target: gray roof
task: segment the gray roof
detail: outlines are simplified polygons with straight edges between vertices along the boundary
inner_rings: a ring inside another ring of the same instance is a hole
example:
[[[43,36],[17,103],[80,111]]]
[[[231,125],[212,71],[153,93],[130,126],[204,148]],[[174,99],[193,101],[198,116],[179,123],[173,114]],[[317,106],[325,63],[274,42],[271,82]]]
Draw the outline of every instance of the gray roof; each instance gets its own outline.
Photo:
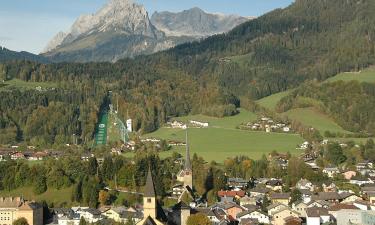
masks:
[[[313,217],[328,216],[329,214],[327,209],[323,208],[315,207],[311,207],[313,208],[308,208],[306,209],[306,213],[308,217]]]
[[[273,199],[289,199],[290,197],[290,193],[274,193],[272,194],[271,194],[270,198]]]
[[[149,216],[148,216],[142,225],[157,225],[153,218]]]
[[[237,218],[239,218],[248,214],[255,212],[255,211],[267,216],[268,215],[260,211],[256,210],[247,210],[242,212],[241,212],[236,215]]]
[[[146,180],[145,190],[144,193],[144,197],[156,197],[154,185],[151,172],[150,168],[149,168]]]
[[[339,200],[343,198],[336,192],[319,192],[318,195],[313,196],[312,199],[315,200]]]

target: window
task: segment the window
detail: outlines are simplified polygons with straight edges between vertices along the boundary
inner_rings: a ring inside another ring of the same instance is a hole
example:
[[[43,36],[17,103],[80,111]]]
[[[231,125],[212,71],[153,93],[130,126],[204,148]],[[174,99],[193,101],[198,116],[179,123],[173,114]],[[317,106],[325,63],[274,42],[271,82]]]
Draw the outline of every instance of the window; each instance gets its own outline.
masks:
[[[152,202],[151,198],[147,198],[147,202],[150,203]]]

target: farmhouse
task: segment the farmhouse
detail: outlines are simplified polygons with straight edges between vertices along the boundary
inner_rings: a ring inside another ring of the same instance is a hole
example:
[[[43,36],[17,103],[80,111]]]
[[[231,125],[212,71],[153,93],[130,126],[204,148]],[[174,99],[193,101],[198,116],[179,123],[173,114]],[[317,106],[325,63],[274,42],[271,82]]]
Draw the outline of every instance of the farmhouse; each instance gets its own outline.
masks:
[[[200,127],[205,128],[209,127],[209,123],[208,122],[204,122],[193,120],[188,121],[191,123],[189,124],[193,124],[192,125]]]
[[[186,129],[187,127],[187,125],[179,121],[174,120],[174,121],[170,123],[170,126],[173,128],[182,129]]]

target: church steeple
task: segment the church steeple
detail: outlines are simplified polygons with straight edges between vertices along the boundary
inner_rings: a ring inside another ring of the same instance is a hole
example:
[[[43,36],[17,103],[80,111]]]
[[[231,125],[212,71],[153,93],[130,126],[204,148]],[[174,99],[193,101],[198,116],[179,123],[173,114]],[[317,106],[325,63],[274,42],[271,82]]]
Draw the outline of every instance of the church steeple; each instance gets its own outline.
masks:
[[[155,191],[152,175],[150,167],[149,167],[147,176],[146,181],[144,196],[147,197],[154,197],[156,196]]]
[[[145,218],[149,216],[156,219],[157,212],[156,197],[154,184],[150,167],[149,167],[147,176],[146,181],[143,200],[144,202],[144,216]]]

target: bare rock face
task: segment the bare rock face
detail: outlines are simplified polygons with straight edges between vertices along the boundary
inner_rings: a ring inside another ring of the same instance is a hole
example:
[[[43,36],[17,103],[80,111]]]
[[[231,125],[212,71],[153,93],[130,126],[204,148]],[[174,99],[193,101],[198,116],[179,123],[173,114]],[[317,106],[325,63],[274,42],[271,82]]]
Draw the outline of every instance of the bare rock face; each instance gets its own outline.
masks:
[[[154,14],[151,21],[145,8],[131,0],[109,0],[99,11],[94,14],[81,16],[77,19],[68,32],[60,32],[49,42],[44,51],[43,55],[49,58],[53,61],[75,61],[79,62],[98,61],[116,61],[125,57],[132,57],[143,54],[151,54],[155,52],[164,50],[186,42],[195,40],[215,34],[226,32],[241,23],[247,21],[247,18],[236,16],[228,16],[216,14],[208,14],[198,8],[195,8],[178,13],[163,12]]]
[[[154,26],[160,30],[164,32],[169,36],[190,36],[203,37],[210,36],[216,34],[228,32],[236,26],[247,21],[249,19],[244,17],[234,15],[212,14],[205,12],[199,8],[193,8],[179,13],[163,12],[156,12],[152,15],[151,20]]]

